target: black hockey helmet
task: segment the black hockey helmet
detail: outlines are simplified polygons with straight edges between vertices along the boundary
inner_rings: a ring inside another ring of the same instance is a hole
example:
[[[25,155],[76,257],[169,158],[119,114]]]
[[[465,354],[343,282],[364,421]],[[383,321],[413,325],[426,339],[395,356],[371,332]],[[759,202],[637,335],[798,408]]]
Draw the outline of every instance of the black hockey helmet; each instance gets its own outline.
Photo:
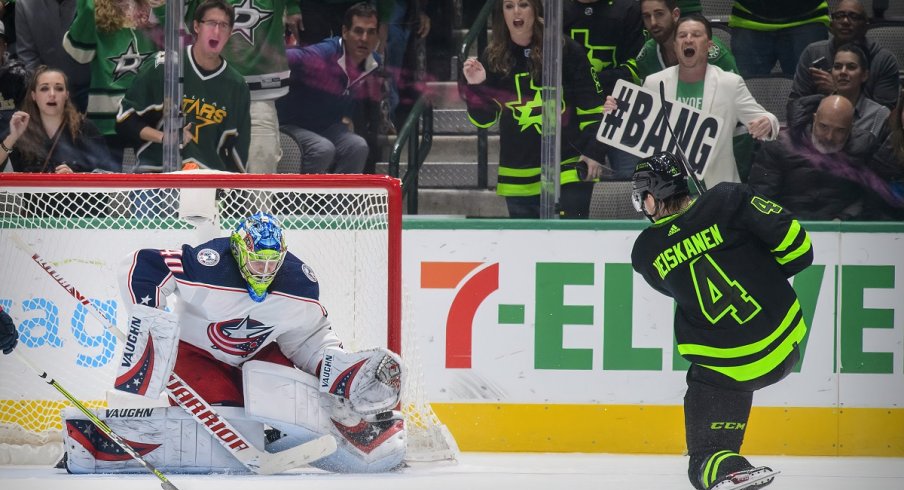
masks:
[[[660,152],[639,161],[632,177],[633,186],[632,199],[636,211],[646,213],[643,207],[643,203],[646,193],[650,193],[657,201],[663,201],[671,197],[688,194],[689,190],[687,182],[687,175],[683,165],[677,156],[668,152]]]

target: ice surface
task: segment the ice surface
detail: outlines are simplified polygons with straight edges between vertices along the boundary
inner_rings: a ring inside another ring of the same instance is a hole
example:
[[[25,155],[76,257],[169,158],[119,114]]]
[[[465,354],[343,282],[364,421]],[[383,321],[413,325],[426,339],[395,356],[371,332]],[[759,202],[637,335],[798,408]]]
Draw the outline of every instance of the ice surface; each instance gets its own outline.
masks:
[[[244,475],[166,475],[181,490],[370,490],[379,489],[402,490],[560,490],[693,490],[686,478],[686,458],[680,456],[538,453],[476,453],[464,452],[456,464],[419,464],[388,474],[366,475],[343,475],[301,470],[286,474],[266,476]],[[782,472],[768,490],[904,490],[904,458],[795,457],[749,456],[753,464],[770,466]],[[47,489],[74,490],[131,490],[160,489],[159,481],[150,474],[122,475],[69,475],[63,470],[32,466],[0,466],[0,485],[4,490]]]

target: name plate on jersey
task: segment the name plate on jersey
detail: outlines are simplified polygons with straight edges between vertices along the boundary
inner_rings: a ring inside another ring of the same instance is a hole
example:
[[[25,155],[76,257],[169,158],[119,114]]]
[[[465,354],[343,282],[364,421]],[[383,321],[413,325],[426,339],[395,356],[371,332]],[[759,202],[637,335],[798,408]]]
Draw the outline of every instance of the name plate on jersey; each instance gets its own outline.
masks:
[[[596,138],[602,142],[640,157],[645,157],[661,151],[676,153],[675,140],[666,126],[659,93],[646,89],[620,79],[616,84],[613,95],[619,102],[618,110],[604,115]],[[679,144],[696,173],[700,174],[714,153],[714,148],[723,125],[722,118],[699,110],[694,107],[666,98],[669,120]]]

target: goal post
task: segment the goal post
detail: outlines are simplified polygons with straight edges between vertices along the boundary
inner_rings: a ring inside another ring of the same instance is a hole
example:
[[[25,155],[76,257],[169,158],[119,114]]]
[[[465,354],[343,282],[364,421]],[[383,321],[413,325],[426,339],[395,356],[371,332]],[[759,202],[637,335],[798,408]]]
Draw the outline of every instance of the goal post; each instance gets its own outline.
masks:
[[[20,349],[91,407],[105,407],[105,392],[112,387],[121,345],[44,271],[12,242],[13,233],[27,243],[122,329],[128,315],[117,284],[123,257],[138,248],[177,249],[186,243],[196,245],[216,237],[228,236],[240,219],[260,210],[277,216],[284,228],[288,250],[310,265],[318,277],[322,303],[345,347],[354,350],[383,345],[401,354],[410,372],[403,390],[402,408],[409,431],[410,460],[454,459],[454,443],[424,398],[413,325],[404,318],[401,277],[401,191],[398,179],[366,175],[262,175],[186,172],[149,175],[101,174],[45,175],[37,174],[1,174],[0,183],[0,303],[16,319],[20,333]],[[60,445],[60,412],[67,402],[31,376],[9,356],[0,357],[0,462],[36,462],[24,454],[43,454]]]

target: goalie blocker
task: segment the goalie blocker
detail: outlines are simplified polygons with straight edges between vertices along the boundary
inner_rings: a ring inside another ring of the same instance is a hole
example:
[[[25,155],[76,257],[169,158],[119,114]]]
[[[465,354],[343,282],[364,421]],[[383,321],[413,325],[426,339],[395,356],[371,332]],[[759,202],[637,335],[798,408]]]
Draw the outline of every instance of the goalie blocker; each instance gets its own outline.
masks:
[[[333,454],[311,463],[314,467],[335,472],[382,472],[398,467],[404,460],[406,449],[406,434],[401,413],[389,410],[398,404],[402,366],[398,357],[384,348],[353,353],[331,348],[324,354],[324,366],[329,361],[333,375],[324,375],[319,379],[295,368],[264,361],[248,361],[242,367],[244,407],[218,407],[218,411],[258,448],[272,453],[288,449],[328,434],[336,437],[338,449]],[[221,446],[194,420],[178,407],[156,408],[114,408],[97,411],[97,415],[139,451],[145,459],[163,471],[181,473],[248,472],[246,468]],[[140,465],[109,443],[79,411],[63,411],[64,427],[64,445],[67,455],[67,469],[73,473],[128,473],[141,471]],[[266,439],[264,435],[268,427],[275,428]]]

